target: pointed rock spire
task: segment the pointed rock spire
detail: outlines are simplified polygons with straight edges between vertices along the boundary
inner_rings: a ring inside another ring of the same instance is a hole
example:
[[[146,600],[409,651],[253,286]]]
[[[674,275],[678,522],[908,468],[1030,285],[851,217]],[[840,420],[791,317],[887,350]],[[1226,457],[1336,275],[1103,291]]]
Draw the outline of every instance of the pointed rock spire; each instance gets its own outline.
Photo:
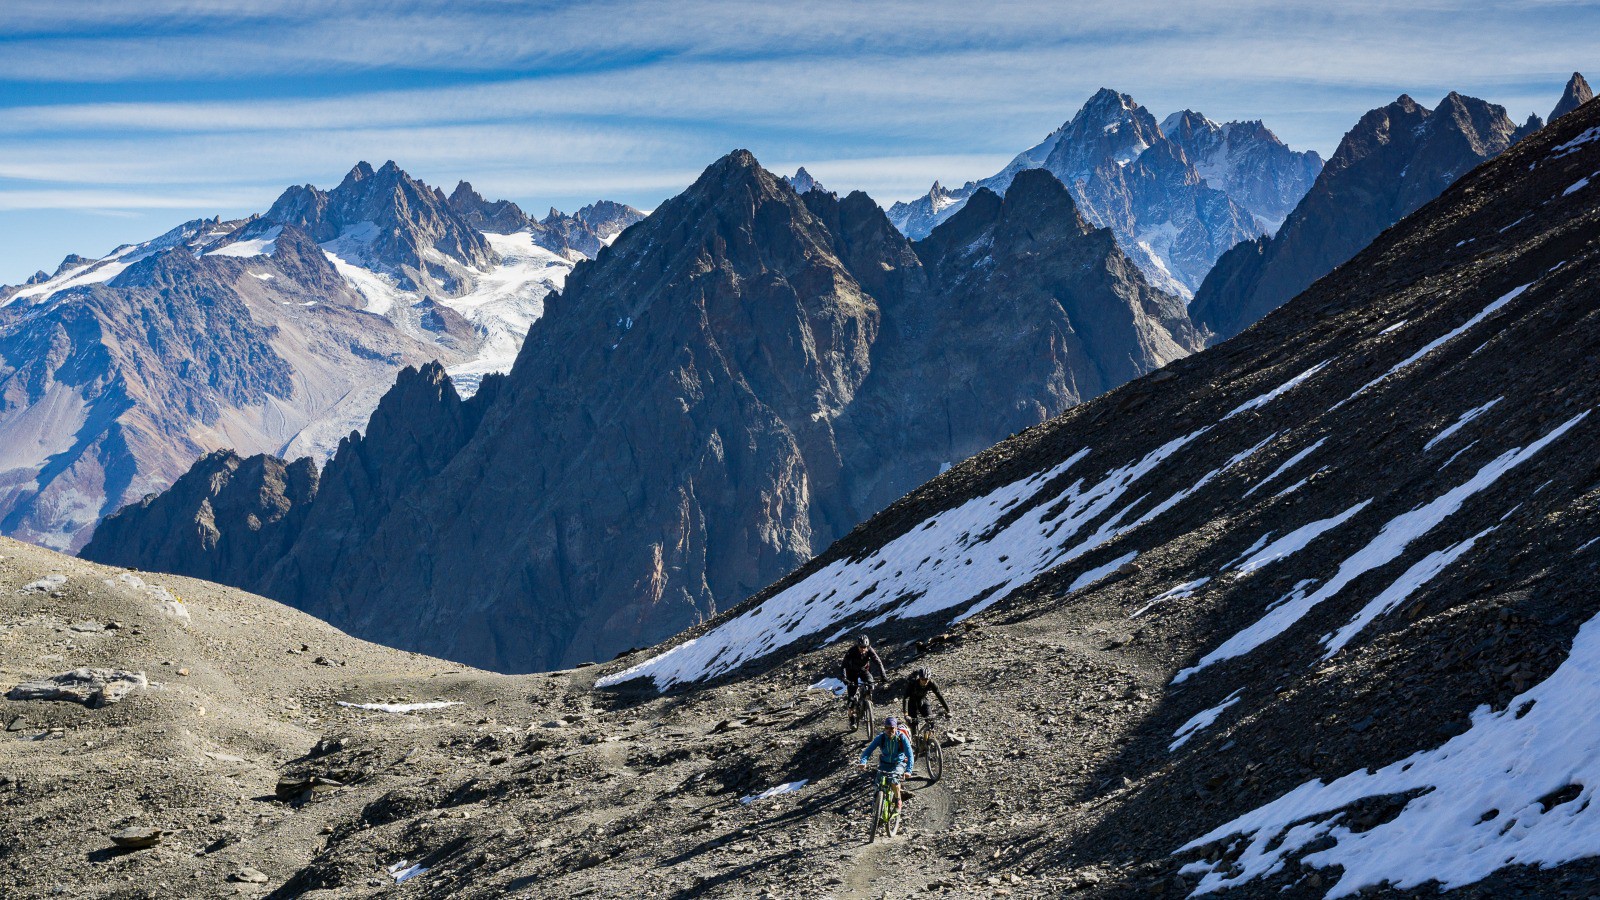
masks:
[[[1593,98],[1593,92],[1581,73],[1574,72],[1568,82],[1560,100],[1552,111],[1547,120],[1552,122]]]

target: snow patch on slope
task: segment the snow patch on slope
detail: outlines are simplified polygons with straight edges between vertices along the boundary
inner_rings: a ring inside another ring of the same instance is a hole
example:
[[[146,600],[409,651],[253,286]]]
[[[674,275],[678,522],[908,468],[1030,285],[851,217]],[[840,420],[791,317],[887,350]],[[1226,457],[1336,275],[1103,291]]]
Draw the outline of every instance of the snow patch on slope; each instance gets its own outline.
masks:
[[[1600,778],[1600,621],[1598,617],[1581,626],[1567,660],[1546,680],[1513,699],[1503,711],[1481,706],[1472,715],[1470,729],[1435,749],[1424,750],[1376,770],[1360,769],[1331,782],[1311,781],[1183,846],[1181,853],[1236,835],[1247,844],[1235,863],[1196,861],[1182,871],[1203,876],[1193,895],[1207,894],[1269,876],[1295,857],[1304,866],[1342,870],[1326,897],[1337,899],[1386,882],[1401,891],[1437,880],[1446,891],[1478,882],[1506,865],[1552,866],[1600,853],[1600,806],[1592,803]],[[1344,809],[1361,800],[1417,793],[1393,819],[1359,833],[1343,824]],[[1299,856],[1313,842],[1333,845]]]
[[[1493,485],[1501,476],[1530,459],[1589,415],[1587,410],[1568,420],[1525,448],[1512,448],[1484,466],[1469,480],[1421,506],[1391,519],[1369,543],[1342,562],[1336,574],[1318,590],[1310,594],[1297,590],[1267,612],[1265,616],[1206,655],[1195,665],[1179,672],[1172,683],[1181,683],[1214,663],[1244,655],[1284,633],[1320,603],[1335,596],[1360,576],[1398,559],[1411,544],[1458,511],[1468,499]]]

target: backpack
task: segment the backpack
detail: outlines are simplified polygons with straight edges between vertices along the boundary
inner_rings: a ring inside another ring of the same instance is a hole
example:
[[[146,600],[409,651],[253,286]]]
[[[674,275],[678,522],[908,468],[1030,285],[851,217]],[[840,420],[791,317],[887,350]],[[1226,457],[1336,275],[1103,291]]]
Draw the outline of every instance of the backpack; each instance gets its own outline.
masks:
[[[902,724],[897,726],[895,730],[895,736],[903,742],[902,746],[904,751],[908,756],[912,754],[913,748],[912,737],[907,727]],[[884,751],[888,751],[889,747],[885,744]]]

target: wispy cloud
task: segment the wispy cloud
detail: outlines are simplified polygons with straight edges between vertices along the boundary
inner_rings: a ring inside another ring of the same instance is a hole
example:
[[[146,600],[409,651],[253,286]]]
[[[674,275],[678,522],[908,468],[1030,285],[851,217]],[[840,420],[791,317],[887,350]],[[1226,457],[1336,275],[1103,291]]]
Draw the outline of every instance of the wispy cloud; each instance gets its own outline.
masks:
[[[421,177],[450,185],[457,177],[530,206],[608,196],[651,207],[689,182],[704,164],[734,146],[748,147],[773,166],[805,165],[836,190],[862,188],[884,201],[920,194],[935,177],[953,183],[984,175],[1056,126],[1100,85],[1126,90],[1159,113],[1189,106],[1217,118],[1262,118],[1292,144],[1328,151],[1360,113],[1405,91],[1430,104],[1451,88],[1507,104],[1515,116],[1549,109],[1564,74],[1592,60],[1596,5],[1579,2],[1494,3],[1273,0],[1211,0],[1174,6],[1165,0],[1127,0],[1114,4],[1002,3],[981,9],[955,0],[827,0],[802,6],[721,0],[554,2],[491,0],[79,0],[9,0],[0,10],[0,210],[172,209],[177,213],[260,207],[287,183],[334,180],[357,159],[395,159]],[[38,264],[1,247],[0,280]]]

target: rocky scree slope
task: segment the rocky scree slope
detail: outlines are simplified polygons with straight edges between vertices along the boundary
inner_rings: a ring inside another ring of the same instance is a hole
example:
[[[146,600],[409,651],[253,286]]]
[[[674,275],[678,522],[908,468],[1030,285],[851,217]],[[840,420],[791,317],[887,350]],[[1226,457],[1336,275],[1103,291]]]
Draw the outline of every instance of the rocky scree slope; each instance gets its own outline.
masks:
[[[213,578],[283,600],[361,635],[499,669],[527,670],[598,658],[661,639],[742,599],[801,563],[867,516],[969,453],[1197,348],[1198,339],[1177,299],[1151,289],[1108,234],[1083,223],[1068,192],[1047,171],[1021,175],[1003,201],[986,190],[923,243],[907,242],[865,194],[797,193],[740,150],[710,167],[696,183],[576,270],[527,339],[512,374],[464,404],[437,366],[404,372],[362,436],[342,444],[309,505],[280,492],[277,460],[241,467],[237,459],[212,457],[170,492],[108,518],[85,557]],[[282,517],[218,517],[221,493],[253,497],[260,492]]]
[[[527,327],[542,311],[542,296],[561,283],[579,253],[571,241],[596,249],[637,213],[619,205],[586,207],[599,232],[574,224],[568,239],[549,239],[538,223],[470,221],[434,190],[389,163],[376,171],[361,162],[330,192],[307,185],[288,189],[265,215],[241,221],[195,220],[149,242],[121,247],[99,260],[70,255],[53,274],[41,273],[26,284],[0,291],[0,532],[60,549],[80,548],[98,518],[147,493],[165,488],[200,455],[223,446],[253,452],[331,454],[339,439],[362,426],[399,368],[437,359],[450,366],[460,389],[470,392],[484,375],[509,368]]]
[[[1588,103],[1469,174],[1315,286],[1227,345],[1179,361],[980,454],[869,520],[801,570],[710,623],[609,670],[597,684],[621,690],[684,690],[782,673],[797,654],[826,659],[838,639],[865,629],[969,686],[982,676],[983,722],[1025,729],[981,769],[992,796],[980,841],[1017,867],[1071,873],[1086,895],[1203,894],[1227,888],[1252,896],[1432,896],[1443,887],[1469,897],[1592,895],[1600,875],[1593,779],[1600,604],[1592,589],[1600,563],[1600,478],[1591,449],[1600,429],[1600,322],[1592,298],[1600,273],[1600,107]],[[1084,660],[1112,664],[1086,685]]]
[[[1157,287],[1188,298],[1220,256],[1236,244],[1273,231],[1309,188],[1323,163],[1315,152],[1293,152],[1260,122],[1232,122],[1221,126],[1188,109],[1158,124],[1152,113],[1125,94],[1102,88],[1069,120],[1039,144],[1015,157],[1000,173],[951,191],[936,183],[924,197],[892,205],[887,213],[898,229],[918,240],[951,216],[981,188],[1003,194],[1020,171],[1043,168],[1065,183],[1088,222],[1112,229],[1125,252]]]
[[[1431,111],[1404,94],[1393,103],[1368,112],[1343,138],[1338,148],[1278,231],[1237,245],[1219,258],[1195,294],[1190,315],[1218,341],[1234,336],[1353,256],[1386,229],[1437,196],[1455,180],[1540,126],[1536,116],[1520,130],[1502,107],[1452,92]]]

